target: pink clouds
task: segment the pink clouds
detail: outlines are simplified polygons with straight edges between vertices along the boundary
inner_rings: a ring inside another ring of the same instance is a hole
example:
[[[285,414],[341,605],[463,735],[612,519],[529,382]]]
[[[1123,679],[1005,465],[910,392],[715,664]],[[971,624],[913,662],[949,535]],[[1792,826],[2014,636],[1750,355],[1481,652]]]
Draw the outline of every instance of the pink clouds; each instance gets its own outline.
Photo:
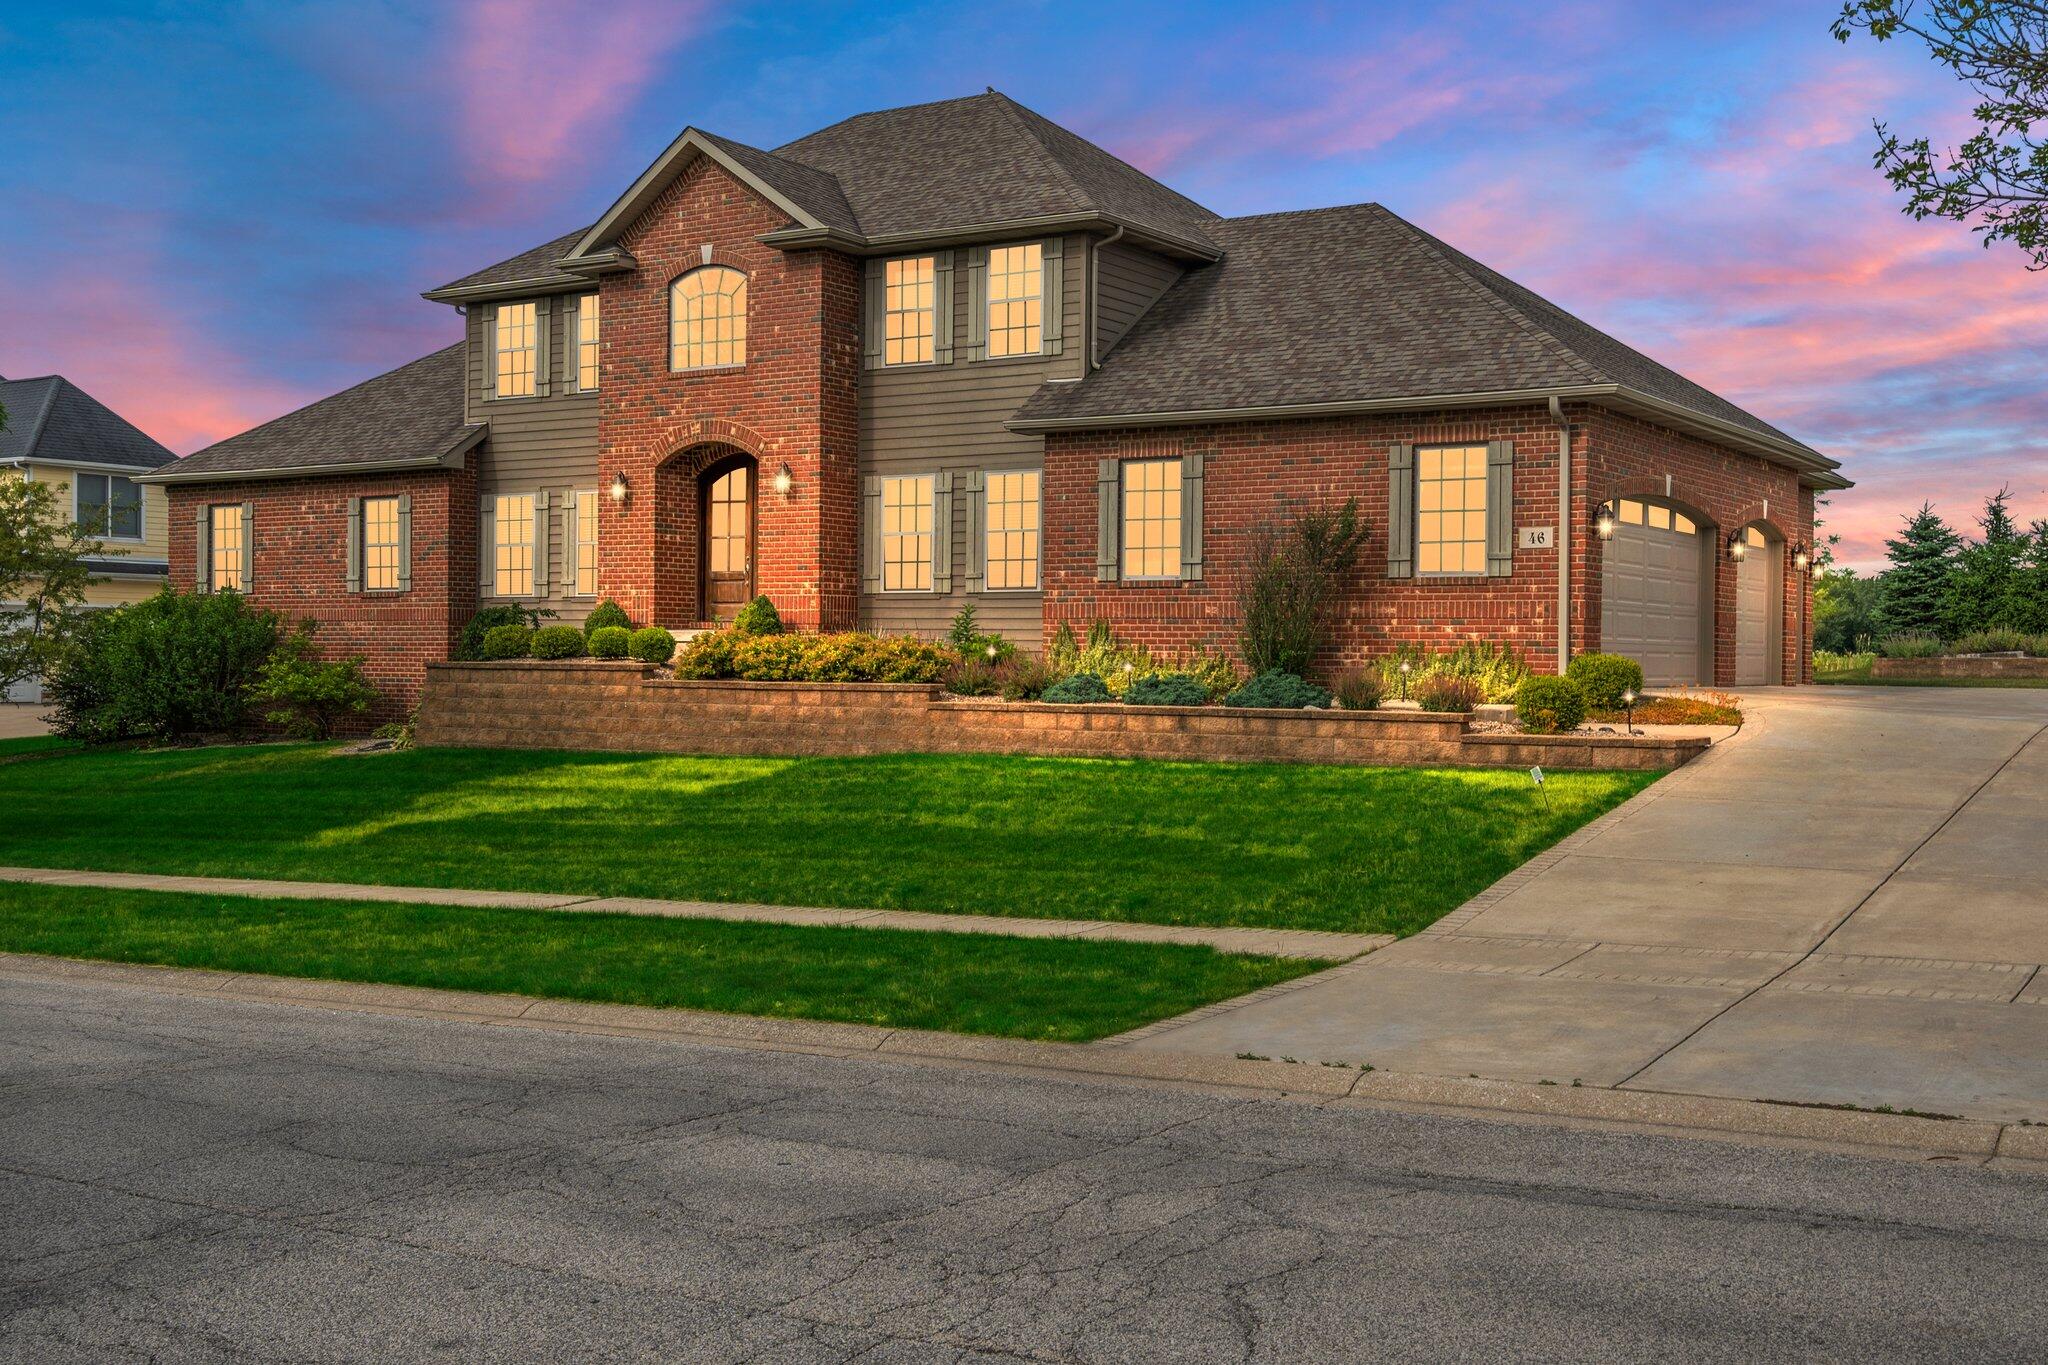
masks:
[[[610,133],[621,115],[664,67],[674,47],[701,29],[710,7],[708,0],[608,0],[604,4],[568,5],[548,0],[474,0],[461,10],[452,42],[451,66],[465,172],[478,184],[544,184],[587,148],[589,140]]]

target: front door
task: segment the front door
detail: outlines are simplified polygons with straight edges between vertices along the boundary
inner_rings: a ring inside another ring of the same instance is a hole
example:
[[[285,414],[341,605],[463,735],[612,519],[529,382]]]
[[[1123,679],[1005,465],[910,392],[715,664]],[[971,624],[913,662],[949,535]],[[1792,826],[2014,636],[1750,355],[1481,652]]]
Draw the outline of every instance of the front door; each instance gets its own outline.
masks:
[[[703,474],[701,525],[704,529],[701,562],[704,567],[703,599],[705,615],[711,621],[727,624],[754,595],[754,554],[753,463],[742,457],[714,466]]]

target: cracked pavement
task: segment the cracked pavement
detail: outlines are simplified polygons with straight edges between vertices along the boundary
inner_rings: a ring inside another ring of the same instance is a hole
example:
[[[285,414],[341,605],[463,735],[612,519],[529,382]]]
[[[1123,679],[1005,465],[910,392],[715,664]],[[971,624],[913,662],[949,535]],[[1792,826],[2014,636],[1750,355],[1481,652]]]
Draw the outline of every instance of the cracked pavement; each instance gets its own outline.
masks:
[[[0,1360],[165,1360],[1207,1361],[1522,1358],[1793,1359],[2036,1359],[2048,1322],[2048,1179],[2029,1169],[1888,1160],[1021,1075],[218,1000],[95,984],[8,981],[0,996]]]

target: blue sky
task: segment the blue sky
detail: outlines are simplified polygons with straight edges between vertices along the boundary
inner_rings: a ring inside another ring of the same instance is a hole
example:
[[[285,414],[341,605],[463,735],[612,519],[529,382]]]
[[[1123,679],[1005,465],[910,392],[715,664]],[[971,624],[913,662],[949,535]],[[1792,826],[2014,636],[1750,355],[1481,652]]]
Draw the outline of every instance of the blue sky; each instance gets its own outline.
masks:
[[[1969,97],[1916,49],[1832,41],[1832,3],[1301,4],[777,4],[467,0],[458,4],[44,5],[5,0],[0,18],[0,375],[64,372],[176,449],[185,452],[453,340],[457,319],[418,292],[590,221],[686,123],[769,146],[861,110],[1000,88],[1226,214],[1376,200],[1845,461],[1861,485],[1828,510],[1849,562],[1872,563],[1900,512],[1926,498],[1964,524],[1988,491],[2009,482],[2024,515],[2048,517],[2048,403],[2039,380],[2048,334],[2048,279],[1950,223],[1911,223],[1870,164],[1872,116],[1950,137],[1964,127]]]

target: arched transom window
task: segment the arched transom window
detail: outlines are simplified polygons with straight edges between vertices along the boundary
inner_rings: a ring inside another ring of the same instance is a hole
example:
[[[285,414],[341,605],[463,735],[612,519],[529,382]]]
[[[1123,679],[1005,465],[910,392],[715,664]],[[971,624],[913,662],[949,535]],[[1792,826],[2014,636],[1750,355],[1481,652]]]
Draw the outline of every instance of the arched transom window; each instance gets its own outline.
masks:
[[[728,267],[708,266],[680,276],[671,287],[671,364],[674,371],[744,365],[747,330],[747,276]]]

